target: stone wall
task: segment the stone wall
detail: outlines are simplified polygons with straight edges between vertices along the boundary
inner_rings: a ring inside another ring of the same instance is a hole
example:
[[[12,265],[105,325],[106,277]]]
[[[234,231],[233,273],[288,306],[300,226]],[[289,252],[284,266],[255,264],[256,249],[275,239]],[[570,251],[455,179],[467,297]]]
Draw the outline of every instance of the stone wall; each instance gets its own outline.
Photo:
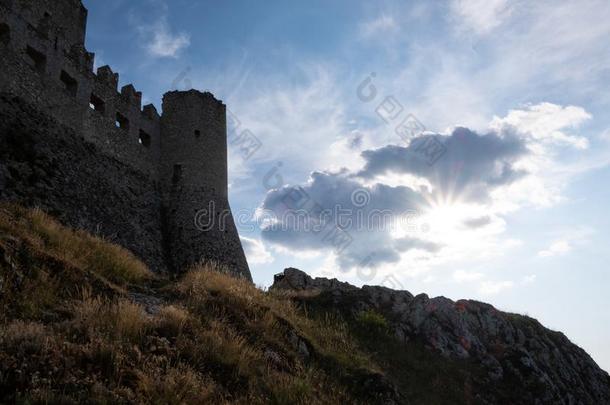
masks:
[[[0,93],[0,200],[16,202],[31,207],[39,207],[72,227],[84,229],[104,237],[129,249],[142,259],[156,272],[166,269],[161,228],[160,188],[158,182],[145,173],[100,152],[99,148],[71,129],[33,107],[20,98]]]
[[[87,11],[79,0],[0,0],[0,117],[2,121],[0,136],[0,198],[42,208],[57,216],[67,224],[98,233],[130,249],[156,270],[183,270],[190,265],[203,260],[212,260],[229,265],[236,274],[251,278],[247,263],[229,207],[227,184],[226,106],[210,94],[195,91],[167,93],[164,98],[164,113],[162,118],[153,105],[141,106],[142,94],[131,85],[124,86],[118,91],[119,75],[106,65],[93,72],[94,54],[88,52],[84,45]],[[204,229],[196,224],[197,214],[211,205],[219,217],[216,228]]]
[[[86,12],[79,1],[64,0],[45,3],[16,1],[13,10],[0,3],[0,24],[9,30],[6,43],[0,42],[0,91],[18,95],[39,109],[54,116],[57,120],[81,133],[88,141],[97,145],[100,151],[140,170],[146,171],[157,177],[160,148],[160,117],[153,105],[141,106],[142,95],[131,85],[125,85],[118,93],[119,76],[107,66],[100,67],[95,74],[93,68],[94,55],[86,51],[84,44],[84,25],[86,21]],[[46,23],[40,15],[45,13],[62,19],[70,16],[75,19],[70,24],[82,24],[82,31],[65,29],[69,24],[60,27],[49,25],[57,20]],[[75,8],[76,15],[71,16],[68,10]],[[36,4],[29,8],[28,3]]]

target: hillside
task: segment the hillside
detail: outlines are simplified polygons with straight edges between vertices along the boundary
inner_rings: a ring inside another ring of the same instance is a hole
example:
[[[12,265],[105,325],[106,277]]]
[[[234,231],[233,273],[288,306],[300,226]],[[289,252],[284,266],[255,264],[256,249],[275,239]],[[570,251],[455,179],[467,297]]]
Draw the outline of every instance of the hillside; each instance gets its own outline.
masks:
[[[492,307],[472,302],[455,303],[374,287],[358,288],[334,281],[310,278],[297,270],[286,270],[268,292],[258,289],[245,280],[226,276],[227,270],[210,263],[191,269],[178,279],[153,274],[128,251],[83,232],[66,229],[40,211],[6,205],[0,206],[0,403],[261,403],[286,404],[345,403],[428,404],[526,403],[609,403],[610,380],[585,353],[560,334],[546,330],[531,318],[494,311],[493,315],[475,317]],[[447,331],[459,323],[469,340],[460,351]],[[515,334],[491,333],[494,324],[503,332],[509,324]],[[488,357],[481,355],[493,346],[499,351]],[[509,340],[524,334],[523,342]]]
[[[366,286],[359,288],[338,281],[321,278],[313,279],[297,269],[286,269],[283,274],[277,275],[272,289],[278,291],[295,291],[298,303],[310,313],[336,312],[343,318],[363,322],[372,326],[352,329],[354,335],[364,337],[365,345],[390,378],[412,395],[418,391],[424,399],[429,391],[410,381],[411,375],[405,373],[412,365],[414,351],[427,349],[454,361],[465,385],[465,391],[488,403],[567,404],[610,404],[610,379],[607,373],[600,369],[585,351],[572,343],[562,333],[549,330],[530,317],[500,311],[488,304],[470,300],[453,301],[443,297],[430,298],[425,294],[414,296],[407,291],[397,291],[382,287]],[[417,384],[426,372],[418,374]],[[370,334],[370,330],[386,332]]]

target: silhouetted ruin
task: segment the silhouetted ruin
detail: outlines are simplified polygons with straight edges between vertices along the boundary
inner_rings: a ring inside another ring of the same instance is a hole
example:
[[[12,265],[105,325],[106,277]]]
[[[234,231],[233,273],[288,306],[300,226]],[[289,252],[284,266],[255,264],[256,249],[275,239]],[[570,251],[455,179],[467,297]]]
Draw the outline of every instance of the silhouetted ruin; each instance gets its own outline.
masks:
[[[119,76],[108,66],[102,66],[93,73],[94,55],[85,49],[87,11],[80,0],[0,0],[0,168],[0,198],[42,208],[70,225],[97,233],[130,249],[157,271],[178,271],[204,259],[228,265],[237,274],[250,278],[250,273],[228,204],[226,106],[211,94],[196,91],[170,92],[163,97],[163,115],[152,104],[141,107],[142,95],[130,84],[118,89]],[[206,226],[197,223],[198,215],[206,215]]]

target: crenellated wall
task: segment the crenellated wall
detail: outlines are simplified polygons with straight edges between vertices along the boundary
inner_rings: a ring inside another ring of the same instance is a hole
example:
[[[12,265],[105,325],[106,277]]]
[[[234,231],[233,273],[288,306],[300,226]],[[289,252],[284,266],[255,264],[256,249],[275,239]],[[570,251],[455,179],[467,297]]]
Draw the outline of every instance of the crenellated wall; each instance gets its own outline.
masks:
[[[144,171],[136,169],[104,153],[92,143],[84,141],[81,134],[44,113],[30,103],[16,96],[0,92],[0,200],[15,202],[32,207],[39,207],[74,228],[85,229],[129,249],[142,259],[155,271],[167,270],[167,258],[163,246],[164,239],[161,224],[161,189],[157,181]]]
[[[130,84],[118,90],[119,76],[106,65],[93,72],[94,55],[86,51],[84,44],[84,33],[87,12],[78,0],[31,1],[13,0],[16,9],[7,9],[5,2],[0,4],[0,24],[6,24],[10,29],[10,38],[7,44],[0,44],[0,68],[4,74],[0,78],[0,91],[17,94],[57,118],[61,123],[76,129],[88,140],[99,146],[104,152],[138,168],[150,171],[156,176],[160,149],[160,117],[153,105],[141,106],[142,95]],[[55,24],[64,21],[78,21],[74,29],[62,28],[71,26],[64,23],[61,28],[54,28]],[[124,123],[123,127],[116,126],[119,121]]]
[[[94,55],[84,48],[87,13],[80,0],[0,0],[0,108],[0,115],[5,121],[1,127],[0,141],[4,147],[0,164],[0,198],[40,206],[59,215],[69,224],[97,232],[126,246],[145,260],[155,270],[179,270],[201,260],[213,260],[228,264],[236,274],[251,278],[248,267],[229,208],[227,193],[226,107],[211,94],[194,91],[165,94],[163,118],[152,104],[142,107],[142,94],[131,84],[118,89],[119,77],[108,65],[93,71]],[[195,216],[211,203],[229,213],[224,230],[203,230],[195,225]],[[15,139],[15,132],[27,138],[30,158],[21,160],[20,141]],[[180,167],[182,177],[178,188],[173,180],[175,167]],[[39,131],[38,127],[49,128],[48,139]],[[27,131],[34,131],[36,136],[26,136]]]

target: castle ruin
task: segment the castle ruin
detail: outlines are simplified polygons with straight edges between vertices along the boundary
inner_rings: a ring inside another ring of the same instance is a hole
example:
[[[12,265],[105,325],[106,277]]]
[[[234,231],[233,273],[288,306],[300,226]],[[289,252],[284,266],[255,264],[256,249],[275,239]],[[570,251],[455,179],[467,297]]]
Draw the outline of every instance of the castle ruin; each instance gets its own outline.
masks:
[[[142,106],[142,94],[131,85],[124,86],[118,91],[119,76],[108,65],[93,71],[94,55],[85,49],[87,11],[80,0],[0,0],[0,199],[40,207],[69,225],[101,235],[131,250],[156,271],[180,271],[195,263],[206,260],[225,264],[238,275],[251,279],[250,272],[228,204],[226,106],[211,94],[194,90],[170,92],[164,95],[161,116],[153,105]],[[215,226],[202,229],[194,220],[201,211],[215,220]]]

